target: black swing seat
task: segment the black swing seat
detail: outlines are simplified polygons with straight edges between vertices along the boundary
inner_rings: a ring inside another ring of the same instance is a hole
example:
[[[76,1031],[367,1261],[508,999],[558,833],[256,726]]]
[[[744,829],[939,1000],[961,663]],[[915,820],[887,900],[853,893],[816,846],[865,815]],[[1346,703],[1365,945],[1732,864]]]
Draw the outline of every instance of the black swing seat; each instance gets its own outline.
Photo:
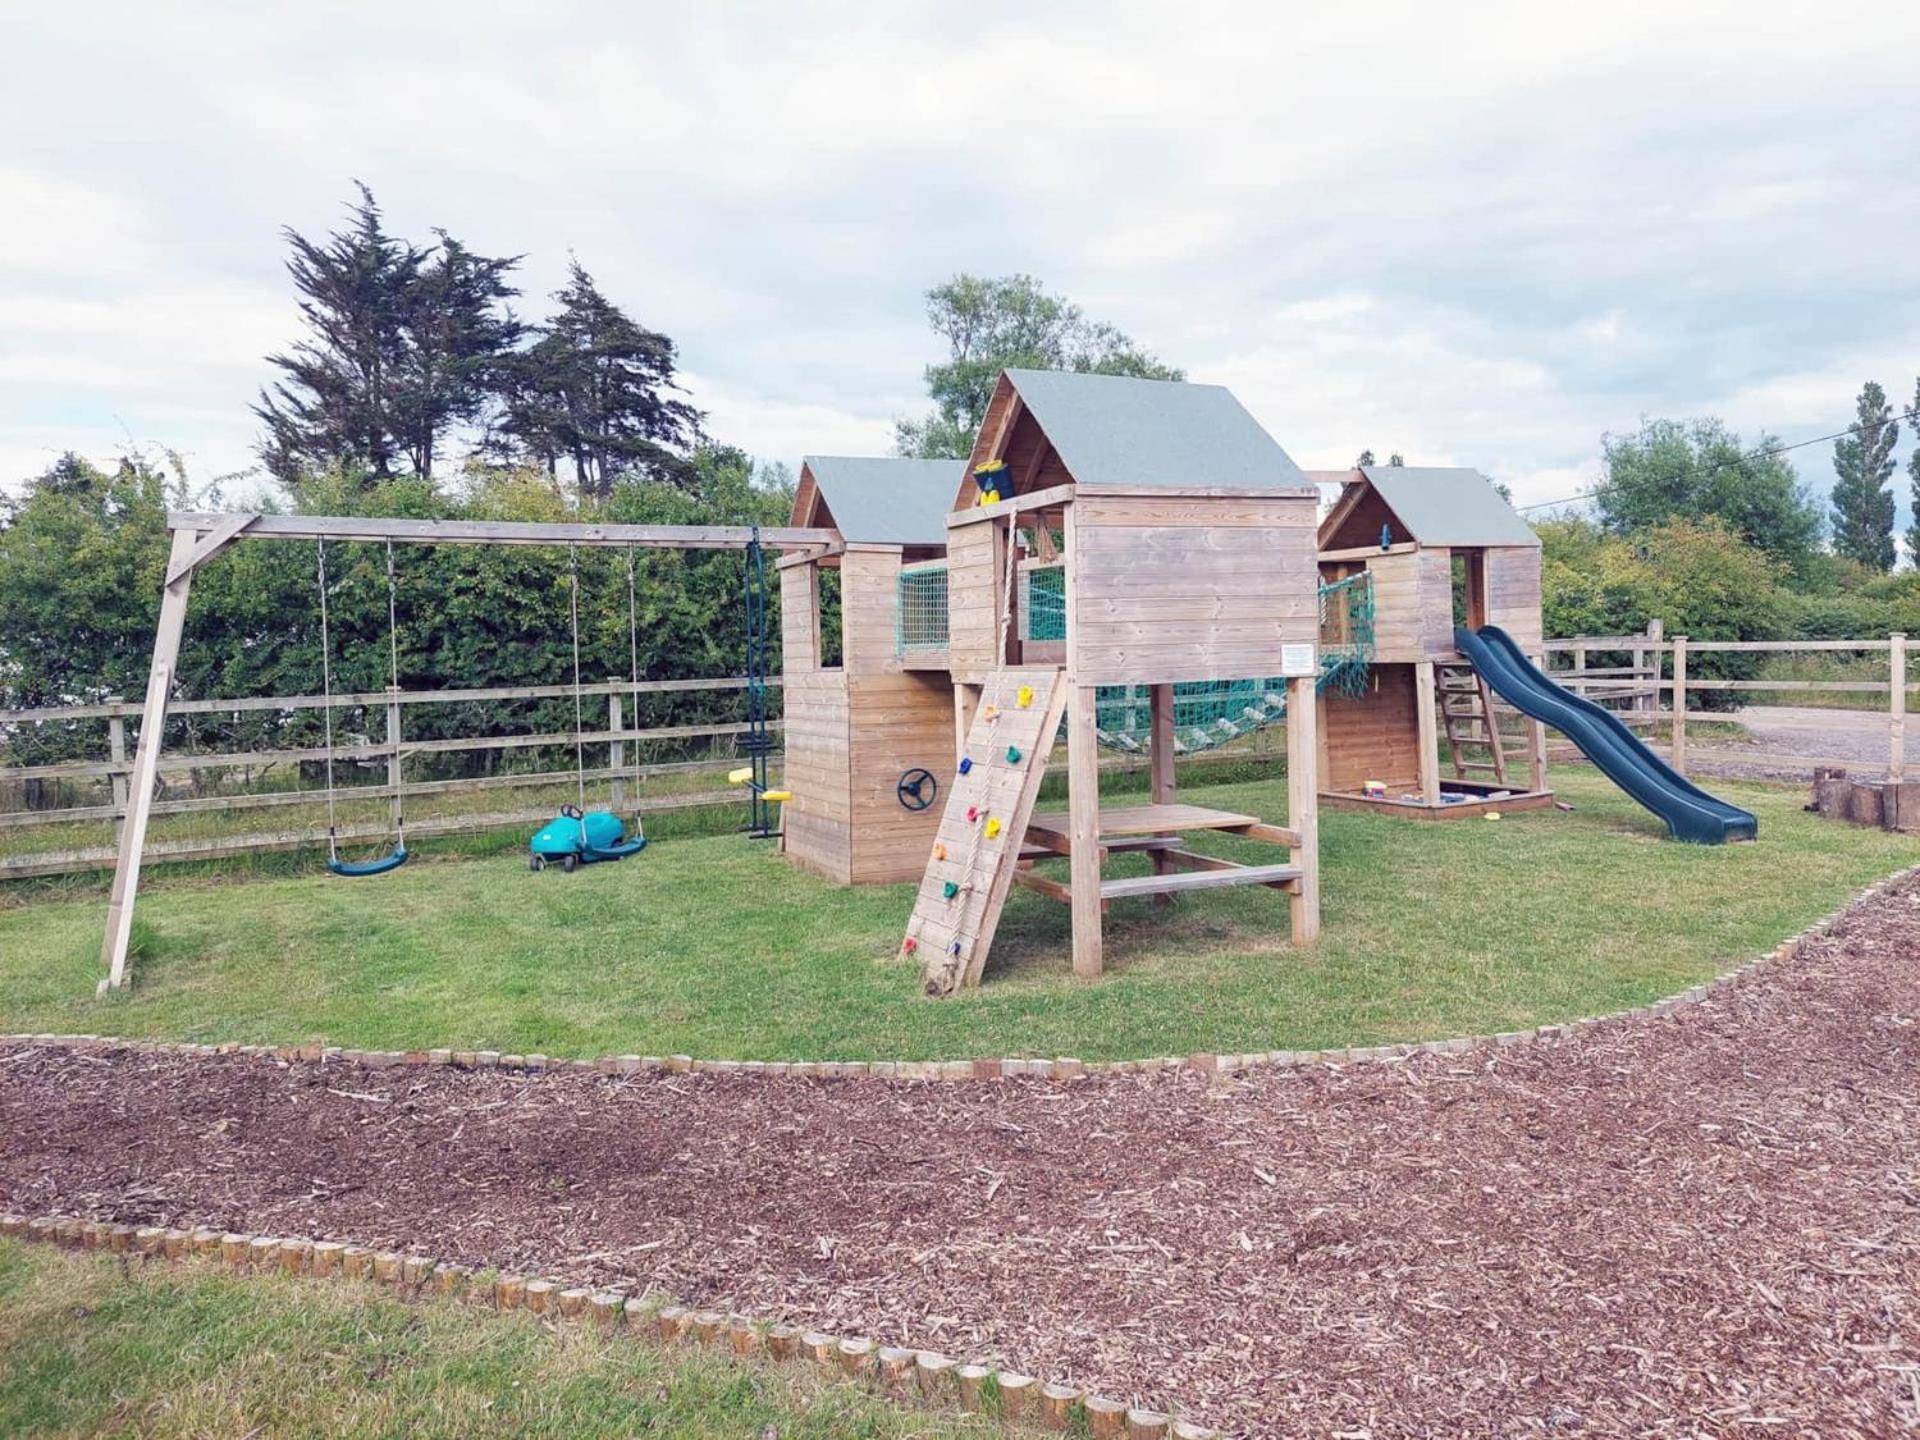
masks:
[[[366,877],[387,873],[405,864],[409,858],[409,853],[402,843],[386,856],[362,862],[346,862],[333,857],[328,860],[328,868],[333,874],[346,877]]]

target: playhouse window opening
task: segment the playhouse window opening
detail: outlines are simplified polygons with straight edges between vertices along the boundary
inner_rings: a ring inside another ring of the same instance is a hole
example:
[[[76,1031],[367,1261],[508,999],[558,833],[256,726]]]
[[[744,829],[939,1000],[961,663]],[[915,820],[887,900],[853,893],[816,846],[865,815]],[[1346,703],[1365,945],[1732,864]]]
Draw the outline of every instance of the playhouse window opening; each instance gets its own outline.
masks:
[[[837,669],[843,667],[843,592],[841,572],[838,567],[816,566],[816,610],[819,626],[819,664],[821,669]]]
[[[897,582],[897,616],[896,653],[901,656],[947,650],[950,640],[948,566],[942,561],[912,565],[901,569]]]

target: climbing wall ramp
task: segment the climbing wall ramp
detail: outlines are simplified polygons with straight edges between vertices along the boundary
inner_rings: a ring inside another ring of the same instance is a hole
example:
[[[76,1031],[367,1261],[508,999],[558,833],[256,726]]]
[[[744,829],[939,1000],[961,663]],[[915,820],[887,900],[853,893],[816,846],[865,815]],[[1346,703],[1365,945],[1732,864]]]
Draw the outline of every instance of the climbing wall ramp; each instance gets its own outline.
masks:
[[[942,996],[979,982],[1018,860],[1026,828],[1063,716],[1069,690],[1064,671],[1055,667],[1022,667],[997,670],[985,684],[968,732],[960,772],[953,781],[903,943],[903,952],[923,958],[925,990]]]

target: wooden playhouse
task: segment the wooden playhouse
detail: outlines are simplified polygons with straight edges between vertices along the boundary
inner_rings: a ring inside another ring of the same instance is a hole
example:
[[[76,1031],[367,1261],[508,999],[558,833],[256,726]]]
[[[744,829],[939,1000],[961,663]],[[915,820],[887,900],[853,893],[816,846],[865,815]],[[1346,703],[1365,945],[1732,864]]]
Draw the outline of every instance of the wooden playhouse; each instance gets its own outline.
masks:
[[[1371,592],[1372,662],[1358,691],[1327,690],[1321,697],[1321,802],[1329,807],[1375,810],[1424,818],[1449,818],[1547,806],[1544,733],[1530,723],[1522,736],[1501,733],[1493,694],[1455,646],[1454,626],[1500,625],[1532,656],[1542,645],[1540,541],[1484,474],[1463,468],[1367,466],[1348,472],[1316,472],[1316,479],[1341,481],[1342,492],[1319,528],[1319,570],[1323,584],[1365,575]]]
[[[921,877],[902,949],[921,958],[932,994],[978,983],[1009,889],[1017,882],[1072,908],[1074,971],[1101,972],[1103,915],[1114,900],[1251,884],[1286,893],[1291,939],[1304,945],[1318,933],[1315,711],[1317,660],[1316,488],[1224,388],[1016,369],[1001,376],[969,463],[926,469],[911,461],[808,461],[794,514],[841,532],[834,546],[782,562],[783,623],[787,633],[787,852],[798,864],[849,881]],[[1212,682],[1250,686],[1262,724],[1289,709],[1290,824],[1178,803],[1174,689]],[[1097,786],[1102,739],[1145,754],[1152,784],[1144,803],[1102,806]],[[1222,831],[1276,847],[1271,863],[1238,864],[1190,848],[1184,835]],[[1038,792],[1064,727],[1069,781],[1064,809],[1037,811]],[[839,570],[840,665],[823,664],[822,600]],[[1110,860],[1144,855],[1146,874],[1109,875]],[[913,809],[929,788],[907,772],[926,771],[938,803]],[[991,473],[1001,498],[981,495],[974,474]]]
[[[803,464],[793,512],[810,528],[830,528],[840,537],[826,547],[779,560],[785,701],[785,852],[794,863],[842,883],[890,883],[920,876],[940,813],[937,802],[952,780],[955,748],[953,691],[944,668],[908,664],[939,648],[926,642],[943,638],[946,518],[965,466],[959,462],[810,456]],[[902,574],[918,575],[923,588],[940,581],[939,593],[903,613]],[[909,646],[902,620],[920,626]]]

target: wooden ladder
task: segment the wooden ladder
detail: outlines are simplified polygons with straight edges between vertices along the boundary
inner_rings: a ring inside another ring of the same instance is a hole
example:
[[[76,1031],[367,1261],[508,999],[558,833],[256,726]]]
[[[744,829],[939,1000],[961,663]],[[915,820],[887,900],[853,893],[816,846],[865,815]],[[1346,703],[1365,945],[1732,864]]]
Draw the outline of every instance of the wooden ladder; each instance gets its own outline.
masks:
[[[1508,785],[1507,757],[1494,713],[1494,699],[1485,678],[1468,661],[1436,662],[1436,692],[1455,777],[1469,780],[1473,771],[1488,773],[1498,786]]]

